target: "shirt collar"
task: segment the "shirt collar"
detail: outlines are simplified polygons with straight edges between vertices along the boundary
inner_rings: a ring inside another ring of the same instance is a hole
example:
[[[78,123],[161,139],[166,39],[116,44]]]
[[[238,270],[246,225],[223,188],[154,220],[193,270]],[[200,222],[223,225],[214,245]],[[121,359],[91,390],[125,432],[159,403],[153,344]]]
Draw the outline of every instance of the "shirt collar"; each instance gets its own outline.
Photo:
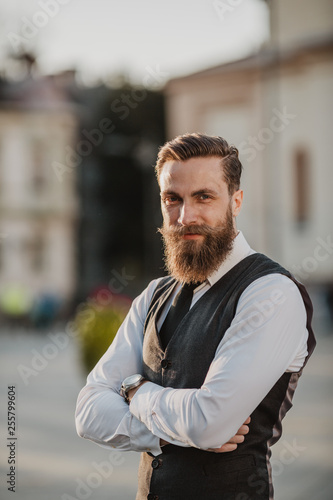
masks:
[[[223,276],[237,264],[246,257],[256,252],[250,247],[241,231],[239,231],[236,237],[235,236],[233,247],[230,253],[227,257],[223,262],[220,267],[207,278],[207,282],[212,286]]]

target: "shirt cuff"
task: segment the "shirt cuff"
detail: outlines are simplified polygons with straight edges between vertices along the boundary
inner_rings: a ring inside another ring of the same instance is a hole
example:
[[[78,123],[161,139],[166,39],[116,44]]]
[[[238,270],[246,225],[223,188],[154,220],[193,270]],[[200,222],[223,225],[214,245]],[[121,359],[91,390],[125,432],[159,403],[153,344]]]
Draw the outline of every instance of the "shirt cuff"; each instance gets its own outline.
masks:
[[[143,423],[151,430],[152,426],[151,427],[152,413],[153,413],[152,408],[153,408],[158,395],[164,388],[152,382],[148,382],[143,384],[136,392],[132,398],[129,407],[131,414],[136,417],[139,421]]]
[[[149,452],[156,456],[163,452],[160,447],[160,438],[154,435],[150,431],[149,434],[147,428],[145,425],[132,415],[130,429],[131,449],[142,452]]]

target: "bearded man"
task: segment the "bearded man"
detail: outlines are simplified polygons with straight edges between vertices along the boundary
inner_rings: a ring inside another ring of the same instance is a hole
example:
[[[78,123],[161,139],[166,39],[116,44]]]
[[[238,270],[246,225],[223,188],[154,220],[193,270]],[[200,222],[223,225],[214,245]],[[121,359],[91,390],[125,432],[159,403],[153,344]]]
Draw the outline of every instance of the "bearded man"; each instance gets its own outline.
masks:
[[[285,269],[265,256],[252,250],[236,226],[236,218],[241,210],[243,195],[240,185],[242,167],[237,150],[220,137],[212,137],[201,134],[186,134],[166,143],[159,152],[156,171],[161,193],[163,226],[160,230],[165,244],[165,258],[169,276],[154,280],[134,301],[130,311],[111,346],[90,374],[78,398],[76,422],[79,435],[104,446],[141,452],[137,500],[264,500],[273,499],[269,449],[281,436],[281,421],[288,409],[299,377],[315,345],[311,324],[312,306],[305,288]]]

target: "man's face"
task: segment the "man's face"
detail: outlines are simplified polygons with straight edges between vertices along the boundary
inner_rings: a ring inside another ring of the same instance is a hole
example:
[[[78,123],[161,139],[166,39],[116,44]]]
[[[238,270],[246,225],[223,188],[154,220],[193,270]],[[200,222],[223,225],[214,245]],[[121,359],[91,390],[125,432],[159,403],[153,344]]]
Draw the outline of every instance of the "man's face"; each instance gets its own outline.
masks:
[[[204,281],[222,262],[230,252],[236,232],[235,217],[240,211],[242,200],[242,191],[237,191],[230,197],[227,185],[223,178],[220,158],[214,157],[193,158],[184,162],[178,161],[169,161],[164,164],[160,177],[161,198],[163,219],[164,223],[161,232],[163,236],[165,245],[166,261],[169,272],[179,280],[185,282]]]

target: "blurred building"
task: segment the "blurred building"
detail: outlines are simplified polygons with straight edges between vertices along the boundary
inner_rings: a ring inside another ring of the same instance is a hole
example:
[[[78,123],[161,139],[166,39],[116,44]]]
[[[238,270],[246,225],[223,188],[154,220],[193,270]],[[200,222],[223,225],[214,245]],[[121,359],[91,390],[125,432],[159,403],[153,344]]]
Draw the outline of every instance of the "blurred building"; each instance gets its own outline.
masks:
[[[76,235],[78,198],[75,186],[75,175],[67,176],[64,182],[60,182],[52,165],[55,158],[63,158],[66,153],[66,148],[75,140],[78,121],[75,107],[68,98],[62,81],[53,77],[35,78],[29,76],[20,82],[1,82],[0,113],[0,293],[4,304],[8,302],[5,295],[18,295],[12,290],[20,290],[21,297],[25,296],[28,303],[44,300],[50,309],[52,302],[65,305],[72,299],[76,284]]]
[[[76,147],[78,158],[77,172],[80,197],[77,300],[81,301],[88,295],[101,289],[108,289],[112,292],[133,296],[140,292],[149,280],[161,274],[163,265],[162,261],[161,240],[155,229],[161,222],[159,193],[153,167],[159,146],[165,141],[164,108],[164,98],[163,93],[133,86],[123,81],[120,86],[116,88],[100,85],[95,87],[78,89],[76,97],[82,109],[80,124],[80,133]]]
[[[294,272],[301,280],[316,283],[328,283],[333,281],[333,242],[332,225],[333,199],[331,194],[333,182],[332,156],[333,106],[332,94],[333,82],[333,0],[320,0],[316,2],[309,0],[273,0],[268,3],[270,11],[271,41],[258,53],[241,60],[218,66],[181,78],[171,80],[166,89],[168,134],[169,138],[183,133],[196,131],[222,136],[238,147],[244,168],[243,185],[245,197],[243,211],[239,218],[239,225],[253,247],[279,261]]]
[[[164,93],[133,87],[125,82],[117,88],[100,85],[90,88],[75,84],[75,72],[68,71],[61,74],[45,77],[29,77],[15,81],[0,81],[0,311],[23,316],[30,312],[30,317],[44,324],[43,311],[51,310],[53,305],[73,305],[102,288],[118,294],[135,295],[148,281],[162,272],[161,241],[155,230],[160,222],[159,195],[153,167],[159,145],[165,141],[164,120]]]

